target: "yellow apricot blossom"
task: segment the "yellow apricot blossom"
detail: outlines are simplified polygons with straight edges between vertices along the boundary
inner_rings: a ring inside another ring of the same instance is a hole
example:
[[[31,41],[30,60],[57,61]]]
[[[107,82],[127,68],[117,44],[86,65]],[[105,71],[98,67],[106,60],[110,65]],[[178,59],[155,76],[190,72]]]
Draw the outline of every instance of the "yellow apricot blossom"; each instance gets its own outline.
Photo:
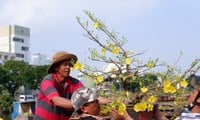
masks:
[[[115,55],[119,54],[119,49],[116,47],[114,47],[112,51],[113,54]]]
[[[104,55],[105,55],[106,51],[106,49],[104,48],[101,49],[101,54]]]
[[[101,83],[104,79],[102,75],[98,75],[95,81],[93,81],[97,84]]]
[[[163,89],[165,93],[169,93],[169,89],[171,85],[171,81],[170,80],[166,80],[165,82],[164,80],[164,85]]]
[[[73,68],[71,69],[76,70],[83,70],[83,65],[81,63],[77,62],[73,65]]]
[[[185,88],[187,87],[188,83],[186,80],[182,80],[180,83],[181,86]]]
[[[166,80],[165,82],[164,80],[164,87],[168,87],[171,86],[171,81],[170,80]]]
[[[147,107],[147,111],[153,111],[153,109],[154,105],[152,104],[148,104]]]
[[[120,115],[123,115],[126,110],[126,105],[124,103],[120,103],[119,105],[118,112]]]
[[[97,21],[95,22],[94,23],[94,28],[97,29],[100,27],[100,23]]]
[[[130,96],[129,92],[127,91],[126,90],[125,94],[127,98]]]
[[[147,103],[143,102],[135,104],[133,109],[137,112],[142,111],[146,111],[147,107]]]
[[[163,88],[165,93],[175,93],[177,91],[175,87],[173,86],[164,86],[164,88]]]
[[[173,94],[174,93],[177,91],[176,87],[172,86],[171,86],[169,90],[169,92]]]
[[[126,58],[125,61],[125,63],[129,65],[131,63],[131,59],[130,58]]]
[[[150,60],[152,61],[148,61],[147,66],[147,67],[152,68],[156,65],[155,64],[154,61]]]
[[[149,97],[148,102],[153,103],[155,103],[157,99],[156,100],[156,96],[155,98],[153,95]]]
[[[109,102],[109,105],[111,109],[115,108],[115,102],[111,102],[110,104]]]
[[[146,87],[142,87],[141,86],[140,91],[144,93],[148,91],[148,88]]]

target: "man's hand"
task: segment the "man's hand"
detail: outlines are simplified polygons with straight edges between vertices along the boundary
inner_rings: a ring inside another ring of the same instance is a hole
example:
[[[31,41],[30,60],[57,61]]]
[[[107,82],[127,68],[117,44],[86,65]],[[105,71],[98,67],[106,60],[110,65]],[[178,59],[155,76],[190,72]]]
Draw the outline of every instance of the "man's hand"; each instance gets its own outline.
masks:
[[[112,102],[112,99],[111,99],[104,97],[100,96],[96,99],[98,99],[100,104],[106,104]]]

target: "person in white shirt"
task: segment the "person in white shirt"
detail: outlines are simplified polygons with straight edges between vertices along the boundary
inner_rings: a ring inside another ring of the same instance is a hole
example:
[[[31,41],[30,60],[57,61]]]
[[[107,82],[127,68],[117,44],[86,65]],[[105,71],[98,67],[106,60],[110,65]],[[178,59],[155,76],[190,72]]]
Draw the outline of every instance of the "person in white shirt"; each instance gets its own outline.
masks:
[[[192,87],[193,87],[193,88],[189,95],[188,100],[187,99],[188,104],[187,109],[188,107],[189,112],[185,113],[184,112],[177,118],[175,119],[178,120],[200,120],[200,76],[197,76],[193,74],[194,75],[191,75],[189,79]]]

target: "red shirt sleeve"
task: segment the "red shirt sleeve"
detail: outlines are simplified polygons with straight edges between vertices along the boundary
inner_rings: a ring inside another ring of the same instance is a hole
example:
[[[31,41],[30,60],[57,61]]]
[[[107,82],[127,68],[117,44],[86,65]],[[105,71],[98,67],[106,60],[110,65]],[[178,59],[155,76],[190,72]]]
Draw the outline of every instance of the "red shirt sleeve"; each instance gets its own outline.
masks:
[[[49,98],[49,102],[53,97],[59,96],[59,94],[57,90],[54,82],[50,80],[43,80],[41,83],[41,90],[47,98],[48,100]]]

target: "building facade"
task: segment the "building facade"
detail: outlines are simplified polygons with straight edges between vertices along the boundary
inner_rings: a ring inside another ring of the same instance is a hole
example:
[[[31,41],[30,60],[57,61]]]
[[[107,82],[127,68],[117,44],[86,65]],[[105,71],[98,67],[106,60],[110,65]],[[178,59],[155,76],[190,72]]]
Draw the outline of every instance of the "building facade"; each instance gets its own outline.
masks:
[[[22,60],[27,63],[29,63],[30,59],[30,29],[26,27],[15,25],[7,25],[9,26],[4,26],[0,27],[0,62],[5,62],[3,61],[12,59],[16,60]]]

